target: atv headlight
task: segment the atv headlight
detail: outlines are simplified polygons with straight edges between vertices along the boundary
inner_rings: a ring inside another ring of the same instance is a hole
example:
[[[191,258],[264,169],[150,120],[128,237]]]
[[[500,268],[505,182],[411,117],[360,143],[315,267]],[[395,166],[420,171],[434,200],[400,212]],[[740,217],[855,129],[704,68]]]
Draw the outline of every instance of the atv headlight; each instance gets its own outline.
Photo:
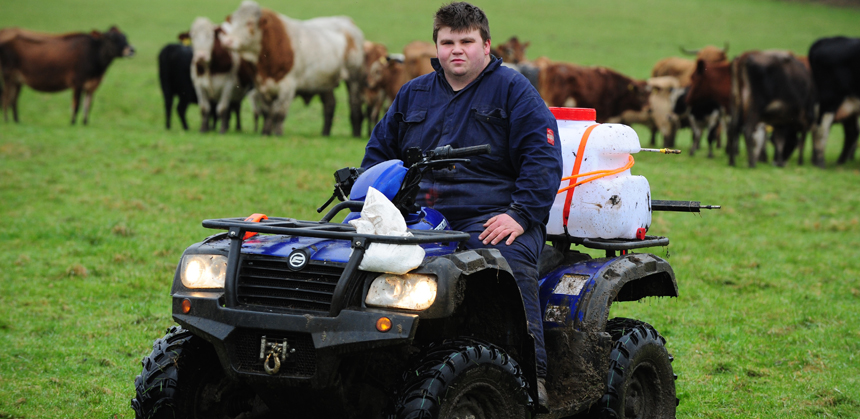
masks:
[[[181,280],[184,286],[191,289],[204,288],[223,288],[225,283],[227,260],[226,256],[204,254],[184,255],[180,273]]]
[[[409,309],[410,310],[423,310],[429,308],[435,300],[437,292],[437,284],[435,276],[419,274],[409,274],[401,275],[383,274],[375,279],[371,284],[365,301],[368,306]]]

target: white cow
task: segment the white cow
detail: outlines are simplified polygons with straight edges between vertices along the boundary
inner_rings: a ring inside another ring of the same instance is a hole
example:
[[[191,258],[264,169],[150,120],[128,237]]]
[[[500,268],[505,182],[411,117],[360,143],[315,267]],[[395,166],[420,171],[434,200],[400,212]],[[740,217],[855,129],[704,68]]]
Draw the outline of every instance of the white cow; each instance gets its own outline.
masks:
[[[224,46],[240,53],[243,58],[256,64],[257,71],[254,80],[256,94],[261,105],[267,109],[262,133],[282,135],[284,121],[294,98],[298,95],[308,100],[312,95],[319,94],[323,101],[325,121],[322,135],[329,136],[334,112],[334,89],[345,79],[349,95],[352,136],[360,136],[362,117],[362,89],[365,77],[363,44],[365,36],[349,17],[322,17],[304,21],[292,19],[261,7],[254,1],[244,1],[229,18],[232,25],[230,33],[221,36]]]
[[[192,43],[193,55],[190,71],[192,81],[198,98],[198,102],[201,113],[201,132],[208,131],[210,124],[210,117],[221,120],[221,134],[227,131],[231,108],[236,111],[237,125],[239,116],[238,107],[250,86],[244,85],[239,80],[240,60],[238,54],[228,50],[222,46],[218,34],[223,32],[222,28],[204,17],[198,17],[193,21],[189,35]]]

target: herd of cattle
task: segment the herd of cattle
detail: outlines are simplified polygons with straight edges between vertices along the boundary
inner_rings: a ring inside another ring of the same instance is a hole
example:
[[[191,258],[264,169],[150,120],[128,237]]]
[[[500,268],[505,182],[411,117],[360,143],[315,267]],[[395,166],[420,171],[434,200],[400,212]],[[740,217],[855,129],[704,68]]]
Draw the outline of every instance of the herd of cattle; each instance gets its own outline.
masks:
[[[824,149],[832,123],[842,122],[846,138],[838,163],[854,158],[860,127],[860,39],[837,37],[818,39],[804,57],[785,50],[747,51],[729,60],[726,49],[710,46],[694,51],[682,50],[696,59],[672,57],[657,61],[648,80],[638,80],[604,67],[590,67],[554,61],[546,57],[528,60],[525,53],[529,44],[514,37],[493,47],[493,54],[526,76],[538,90],[548,106],[572,106],[596,108],[599,122],[643,123],[650,128],[652,145],[660,133],[666,147],[673,147],[677,130],[688,126],[694,135],[690,155],[699,148],[702,136],[707,138],[710,157],[721,144],[722,130],[726,132],[726,151],[733,166],[743,134],[750,167],[768,159],[765,150],[769,138],[774,146],[774,164],[781,166],[796,148],[802,165],[806,134],[812,132],[812,162],[824,167]],[[434,44],[415,40],[398,53],[392,53],[383,45],[365,40],[362,32],[349,17],[323,17],[299,21],[261,7],[253,1],[245,1],[220,25],[202,17],[193,20],[190,30],[179,35],[180,43],[166,45],[159,54],[158,65],[167,125],[170,129],[174,98],[178,97],[177,112],[184,129],[188,129],[185,113],[190,103],[199,104],[202,132],[219,126],[224,133],[233,114],[240,130],[239,106],[246,97],[253,108],[255,132],[262,117],[262,134],[281,134],[291,104],[297,95],[307,103],[318,94],[323,105],[323,136],[330,135],[335,106],[334,89],[344,82],[348,90],[352,136],[360,137],[363,123],[368,120],[368,134],[402,85],[412,78],[434,71],[429,63],[436,53]],[[73,87],[72,124],[77,115],[81,93],[85,91],[83,120],[86,124],[93,94],[112,60],[135,53],[124,34],[114,27],[105,32],[53,35],[16,28],[0,29],[0,66],[3,75],[2,102],[5,119],[9,108],[18,122],[17,99],[23,83],[36,90],[54,92]]]

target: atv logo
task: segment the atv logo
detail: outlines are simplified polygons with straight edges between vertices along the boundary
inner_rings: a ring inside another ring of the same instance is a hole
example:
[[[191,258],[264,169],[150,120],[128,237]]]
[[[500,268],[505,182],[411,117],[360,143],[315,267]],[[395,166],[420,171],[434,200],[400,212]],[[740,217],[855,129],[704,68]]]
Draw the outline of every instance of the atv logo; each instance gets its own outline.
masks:
[[[309,257],[305,250],[301,249],[295,249],[289,256],[288,260],[289,268],[295,271],[303,269],[307,264],[309,260]]]

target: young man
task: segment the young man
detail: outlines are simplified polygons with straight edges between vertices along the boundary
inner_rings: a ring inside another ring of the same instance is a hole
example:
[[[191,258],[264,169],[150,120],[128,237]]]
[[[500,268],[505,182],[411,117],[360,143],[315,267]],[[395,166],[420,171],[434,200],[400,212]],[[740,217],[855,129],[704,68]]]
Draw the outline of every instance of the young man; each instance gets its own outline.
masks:
[[[539,402],[542,408],[548,407],[544,379],[546,375],[546,356],[538,295],[537,262],[545,242],[545,228],[550,208],[560,183],[562,168],[556,121],[537,92],[522,74],[501,65],[501,60],[490,55],[491,42],[487,18],[482,9],[461,1],[441,7],[435,14],[433,36],[439,58],[431,60],[436,72],[416,78],[402,87],[385,116],[373,130],[362,165],[365,169],[389,159],[404,159],[406,148],[417,147],[425,151],[441,146],[463,147],[491,144],[491,154],[471,158],[471,163],[428,173],[422,181],[418,204],[438,209],[448,220],[453,229],[471,233],[471,239],[465,243],[466,248],[497,248],[510,265],[524,300],[530,333],[535,341]]]

